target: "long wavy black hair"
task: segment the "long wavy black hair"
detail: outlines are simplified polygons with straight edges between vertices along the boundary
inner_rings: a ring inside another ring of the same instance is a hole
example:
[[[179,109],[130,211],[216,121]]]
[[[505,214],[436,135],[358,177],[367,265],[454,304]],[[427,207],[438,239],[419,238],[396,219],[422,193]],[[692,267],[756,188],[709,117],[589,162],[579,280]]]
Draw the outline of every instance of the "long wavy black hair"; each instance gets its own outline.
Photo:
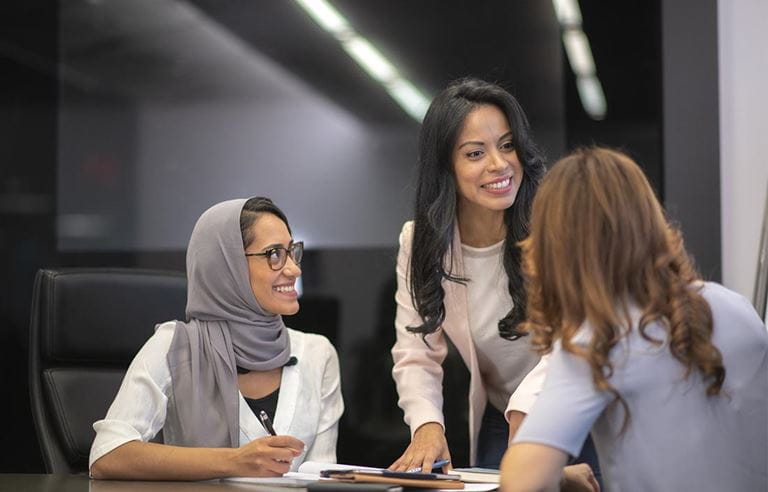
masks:
[[[419,137],[419,156],[413,238],[409,271],[409,284],[412,301],[423,322],[420,326],[407,327],[409,331],[425,336],[437,330],[443,323],[445,316],[443,280],[465,284],[468,279],[457,276],[450,270],[454,229],[457,212],[457,188],[453,165],[453,151],[467,115],[479,106],[488,104],[496,106],[505,114],[513,135],[513,144],[523,169],[523,178],[514,203],[503,213],[506,230],[503,264],[509,280],[508,289],[514,304],[512,310],[497,323],[501,338],[515,340],[524,334],[517,327],[525,318],[525,293],[521,268],[521,250],[516,244],[528,236],[530,210],[536,189],[545,171],[543,154],[529,136],[529,124],[522,108],[514,97],[500,86],[475,78],[463,78],[453,82],[433,100],[424,118]]]

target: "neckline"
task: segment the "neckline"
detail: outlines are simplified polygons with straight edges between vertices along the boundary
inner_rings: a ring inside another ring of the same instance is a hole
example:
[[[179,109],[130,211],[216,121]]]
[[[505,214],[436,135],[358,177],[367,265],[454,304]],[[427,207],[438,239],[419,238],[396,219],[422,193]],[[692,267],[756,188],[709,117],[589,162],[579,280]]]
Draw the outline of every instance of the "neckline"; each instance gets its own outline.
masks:
[[[243,398],[247,401],[245,402],[250,402],[259,403],[270,399],[275,397],[279,392],[280,390],[280,386],[278,386],[275,390],[267,395],[260,398],[250,398],[243,395]]]
[[[475,247],[467,245],[463,243],[461,245],[462,250],[466,256],[471,257],[484,257],[491,256],[501,251],[503,247],[505,240],[502,240],[498,242],[489,246],[481,247]]]

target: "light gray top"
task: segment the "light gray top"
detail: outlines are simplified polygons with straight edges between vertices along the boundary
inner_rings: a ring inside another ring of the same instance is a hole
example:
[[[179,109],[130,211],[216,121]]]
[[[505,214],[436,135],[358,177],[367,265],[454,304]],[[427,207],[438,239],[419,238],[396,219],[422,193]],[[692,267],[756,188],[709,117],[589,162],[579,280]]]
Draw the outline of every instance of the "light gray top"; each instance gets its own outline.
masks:
[[[615,372],[609,381],[627,401],[631,414],[631,422],[624,435],[618,436],[625,415],[621,405],[610,405],[612,395],[595,390],[587,361],[555,346],[549,362],[549,372],[541,394],[513,441],[546,444],[576,456],[590,429],[598,452],[606,489],[612,492],[641,490],[666,491],[694,490],[701,491],[768,491],[768,332],[749,302],[741,296],[715,283],[706,283],[701,291],[713,312],[713,342],[722,353],[726,374],[722,396],[706,397],[704,384],[696,372],[684,380],[684,368],[671,354],[666,344],[658,347],[643,339],[636,330],[640,314],[636,308],[632,313],[633,331],[610,353]],[[657,323],[648,326],[647,333],[657,339],[666,339],[664,325]],[[584,325],[576,342],[583,344],[589,339],[589,326]]]

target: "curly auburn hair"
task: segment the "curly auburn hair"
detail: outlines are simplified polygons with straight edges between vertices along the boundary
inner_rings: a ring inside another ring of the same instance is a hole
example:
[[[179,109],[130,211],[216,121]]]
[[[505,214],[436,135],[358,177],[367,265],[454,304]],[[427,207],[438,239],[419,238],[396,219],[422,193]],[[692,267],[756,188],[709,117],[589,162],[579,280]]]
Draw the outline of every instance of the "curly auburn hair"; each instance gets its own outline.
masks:
[[[669,224],[659,203],[642,170],[626,154],[603,148],[593,147],[578,150],[558,161],[544,178],[533,203],[530,236],[521,243],[528,301],[528,319],[523,328],[533,334],[533,344],[541,354],[551,351],[554,342],[560,339],[564,350],[584,358],[589,363],[595,388],[611,392],[625,409],[624,429],[628,425],[630,415],[626,402],[608,380],[614,371],[609,355],[611,350],[630,330],[629,304],[636,304],[642,312],[638,328],[640,335],[651,343],[663,344],[646,333],[647,325],[658,320],[666,326],[670,353],[686,368],[685,377],[697,370],[704,377],[707,396],[719,394],[726,376],[720,351],[711,341],[713,326],[711,309],[700,293],[699,276],[684,248],[681,233]],[[572,341],[584,321],[592,327],[592,339],[586,347]]]

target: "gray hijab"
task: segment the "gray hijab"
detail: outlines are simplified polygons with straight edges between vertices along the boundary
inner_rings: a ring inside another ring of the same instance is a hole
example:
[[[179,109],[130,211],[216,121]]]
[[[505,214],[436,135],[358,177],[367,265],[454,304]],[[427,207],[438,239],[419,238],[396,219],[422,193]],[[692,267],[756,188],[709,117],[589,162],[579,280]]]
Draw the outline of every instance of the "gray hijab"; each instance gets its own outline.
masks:
[[[268,313],[261,308],[252,292],[240,228],[240,217],[245,198],[216,204],[203,213],[194,227],[187,251],[188,294],[186,312],[188,323],[177,321],[174,336],[167,356],[172,382],[172,400],[169,404],[166,420],[166,443],[198,447],[239,447],[239,403],[236,366],[251,370],[271,370],[285,365],[290,355],[289,337],[281,316]]]

